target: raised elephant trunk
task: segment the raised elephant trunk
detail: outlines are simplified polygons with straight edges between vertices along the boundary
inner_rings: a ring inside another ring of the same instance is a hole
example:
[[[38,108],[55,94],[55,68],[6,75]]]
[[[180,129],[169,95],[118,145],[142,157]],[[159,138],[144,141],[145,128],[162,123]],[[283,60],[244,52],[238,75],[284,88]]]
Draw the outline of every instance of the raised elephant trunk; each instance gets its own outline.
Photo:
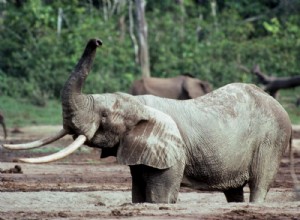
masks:
[[[70,112],[71,108],[72,110],[76,110],[79,108],[76,104],[81,97],[83,85],[87,76],[89,73],[91,69],[96,54],[96,50],[98,46],[102,45],[102,41],[98,39],[93,39],[89,40],[83,53],[75,68],[68,79],[64,85],[61,95],[63,108],[63,112]]]
[[[72,112],[77,110],[81,107],[86,105],[89,100],[86,95],[83,95],[81,91],[86,78],[90,71],[96,54],[96,48],[102,45],[102,41],[98,39],[89,40],[83,53],[75,68],[66,82],[62,90],[61,97],[62,98],[63,116],[64,120],[72,117]],[[63,150],[51,155],[43,157],[35,158],[24,158],[18,159],[21,161],[31,163],[42,163],[49,162],[63,158],[67,156],[73,152],[81,146],[88,138],[84,135],[79,135],[73,143]],[[49,137],[44,138],[40,140],[25,144],[18,144],[14,145],[10,144],[4,144],[3,147],[10,149],[18,150],[29,149],[40,147],[55,141],[63,137],[68,134],[72,134],[66,126],[61,131]]]

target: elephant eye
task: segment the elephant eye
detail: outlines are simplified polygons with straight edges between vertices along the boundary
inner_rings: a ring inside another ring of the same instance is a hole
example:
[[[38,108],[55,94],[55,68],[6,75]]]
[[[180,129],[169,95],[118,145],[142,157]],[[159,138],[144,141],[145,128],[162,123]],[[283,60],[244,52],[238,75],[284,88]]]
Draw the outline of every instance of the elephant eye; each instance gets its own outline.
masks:
[[[104,111],[103,113],[102,111],[102,117],[107,117],[108,116],[108,112]]]

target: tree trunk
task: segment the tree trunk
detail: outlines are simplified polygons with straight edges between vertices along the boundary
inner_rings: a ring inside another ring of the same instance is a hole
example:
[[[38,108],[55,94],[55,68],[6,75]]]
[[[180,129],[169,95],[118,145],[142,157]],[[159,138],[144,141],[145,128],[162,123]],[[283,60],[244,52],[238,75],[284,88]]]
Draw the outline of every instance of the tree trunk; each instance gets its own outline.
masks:
[[[136,5],[136,9],[138,28],[139,51],[139,61],[141,66],[142,76],[143,78],[148,77],[150,77],[150,66],[148,50],[147,28],[147,25],[145,15],[145,0],[137,0],[135,1]]]
[[[184,0],[177,0],[177,4],[179,5],[180,9],[179,21],[180,27],[180,38],[182,42],[184,39],[185,30],[184,26],[185,22],[185,16],[186,12],[185,11]]]
[[[125,20],[125,16],[123,15],[122,14],[119,18],[118,22],[119,30],[119,41],[122,42],[124,41],[126,30]]]
[[[116,8],[116,13],[120,16],[118,20],[119,32],[120,33],[119,38],[120,42],[123,42],[125,38],[126,32],[126,2],[125,0],[121,1],[116,1],[118,2],[114,4],[118,4],[119,5],[115,6]]]
[[[62,26],[63,16],[63,9],[61,8],[58,9],[57,25],[57,36],[60,37],[61,33]]]
[[[139,58],[138,54],[139,48],[134,32],[134,24],[133,15],[132,0],[128,0],[129,2],[129,8],[128,6],[129,14],[129,32],[130,36],[133,46],[135,58],[135,63],[138,64],[139,62]]]
[[[217,31],[218,31],[218,27],[217,16],[217,4],[216,0],[210,0],[211,12],[211,14],[213,18],[215,29]]]

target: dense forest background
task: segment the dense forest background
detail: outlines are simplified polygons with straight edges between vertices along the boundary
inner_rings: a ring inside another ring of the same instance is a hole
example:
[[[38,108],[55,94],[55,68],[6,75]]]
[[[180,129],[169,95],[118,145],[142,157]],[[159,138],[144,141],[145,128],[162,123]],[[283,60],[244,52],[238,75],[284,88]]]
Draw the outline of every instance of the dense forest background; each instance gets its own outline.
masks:
[[[102,39],[104,45],[98,51],[95,64],[85,86],[85,92],[102,93],[102,92],[127,91],[133,80],[141,77],[140,65],[136,59],[133,37],[137,35],[136,23],[131,21],[136,19],[136,10],[131,0],[70,0],[66,1],[52,0],[0,0],[0,95],[26,98],[33,103],[42,104],[51,99],[58,99],[60,95],[60,89],[82,53],[88,39],[98,37]],[[300,75],[300,0],[292,0],[165,0],[163,1],[146,1],[145,14],[148,27],[148,41],[151,76],[169,77],[188,72],[200,79],[209,81],[215,88],[231,82],[254,82],[254,77],[238,68],[239,64],[251,68],[258,63],[263,71],[276,76],[287,76]]]

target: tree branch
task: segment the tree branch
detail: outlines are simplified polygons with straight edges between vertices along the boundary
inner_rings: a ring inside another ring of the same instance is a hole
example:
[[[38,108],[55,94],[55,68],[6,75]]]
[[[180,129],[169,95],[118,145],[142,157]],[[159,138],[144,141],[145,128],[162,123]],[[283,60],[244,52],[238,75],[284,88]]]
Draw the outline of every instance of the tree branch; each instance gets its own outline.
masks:
[[[263,73],[260,69],[259,65],[255,65],[251,71],[246,67],[242,65],[239,65],[238,68],[248,73],[252,73],[253,74],[257,77],[258,81],[260,84],[264,85],[264,91],[265,91],[275,98],[276,98],[277,94],[280,89],[288,89],[300,86],[300,75],[296,76],[286,77],[278,77],[270,76],[267,74]]]

